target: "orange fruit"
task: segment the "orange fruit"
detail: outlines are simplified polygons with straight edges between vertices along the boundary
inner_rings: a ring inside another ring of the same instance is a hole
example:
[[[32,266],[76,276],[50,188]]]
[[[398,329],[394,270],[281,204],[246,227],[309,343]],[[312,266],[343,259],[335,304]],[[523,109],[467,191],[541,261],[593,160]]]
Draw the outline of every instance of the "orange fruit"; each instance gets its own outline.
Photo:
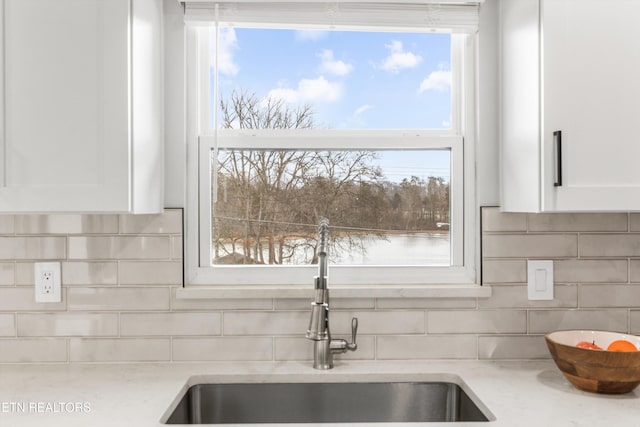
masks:
[[[581,341],[576,344],[576,347],[581,348],[595,350],[601,350],[603,349],[599,346],[594,343],[596,342]]]
[[[627,352],[638,351],[638,350],[634,344],[629,341],[625,340],[617,340],[615,341],[614,341],[609,345],[607,349],[608,351]]]

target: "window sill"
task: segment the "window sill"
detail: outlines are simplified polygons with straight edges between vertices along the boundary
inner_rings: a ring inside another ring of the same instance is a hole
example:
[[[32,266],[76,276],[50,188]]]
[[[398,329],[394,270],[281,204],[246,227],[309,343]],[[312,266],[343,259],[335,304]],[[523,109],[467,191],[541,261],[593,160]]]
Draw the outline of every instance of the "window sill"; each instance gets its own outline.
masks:
[[[441,285],[408,285],[397,287],[381,285],[375,286],[354,286],[336,285],[330,287],[331,297],[336,298],[487,298],[491,296],[491,287],[472,284],[445,284]],[[286,288],[273,286],[189,286],[177,289],[176,294],[177,299],[250,299],[273,298],[313,298],[313,285],[309,286],[287,286]]]

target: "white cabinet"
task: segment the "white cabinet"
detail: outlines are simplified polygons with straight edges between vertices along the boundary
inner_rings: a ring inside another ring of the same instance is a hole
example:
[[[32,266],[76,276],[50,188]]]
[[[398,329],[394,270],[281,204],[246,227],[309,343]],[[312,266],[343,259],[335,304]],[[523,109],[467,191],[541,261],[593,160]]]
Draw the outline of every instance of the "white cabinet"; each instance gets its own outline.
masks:
[[[581,211],[640,210],[640,85],[638,81],[640,68],[640,0],[509,0],[501,2],[501,161],[502,172],[501,205],[504,211]]]
[[[0,46],[3,50],[0,65],[0,162],[0,212],[118,212],[149,213],[160,212],[163,206],[162,57],[162,1],[153,0],[0,0]]]

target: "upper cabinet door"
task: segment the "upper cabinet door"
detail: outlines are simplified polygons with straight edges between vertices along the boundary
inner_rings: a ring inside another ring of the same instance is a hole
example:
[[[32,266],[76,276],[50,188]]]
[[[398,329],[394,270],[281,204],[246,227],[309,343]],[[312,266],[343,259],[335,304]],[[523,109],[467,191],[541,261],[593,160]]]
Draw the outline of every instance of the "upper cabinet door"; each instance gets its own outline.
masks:
[[[503,58],[502,133],[503,209],[511,211],[581,211],[640,210],[640,168],[636,165],[640,155],[640,135],[636,129],[640,111],[640,87],[637,83],[640,66],[640,2],[633,0],[515,0],[502,3],[502,52]],[[516,56],[524,56],[526,61],[519,61]],[[519,63],[519,69],[508,66]]]
[[[545,210],[640,210],[640,133],[638,127],[640,116],[640,25],[640,2],[636,0],[546,0],[542,2],[543,68],[543,138],[544,174],[543,189]],[[561,138],[561,164],[557,164],[557,147],[554,148],[554,131],[556,139]],[[561,168],[562,186],[554,186],[557,167]]]
[[[137,169],[134,153],[149,154],[152,161],[147,167],[161,172],[162,148],[160,125],[160,92],[160,85],[144,91],[154,93],[155,101],[148,96],[145,114],[140,113],[140,128],[145,130],[142,142],[134,131],[134,112],[141,101],[132,99],[139,85],[150,87],[160,82],[160,56],[150,33],[145,40],[145,58],[158,62],[145,64],[146,69],[158,68],[143,76],[134,72],[132,35],[136,33],[130,0],[4,0],[4,14],[2,21],[2,35],[4,39],[4,102],[3,109],[4,141],[3,178],[0,182],[0,212],[156,212],[162,208],[161,197],[149,204],[135,194],[136,174],[143,176],[146,172]],[[161,178],[157,184],[150,182],[147,191],[156,195],[162,189]],[[141,82],[133,81],[134,73]],[[151,19],[159,21],[159,14]]]

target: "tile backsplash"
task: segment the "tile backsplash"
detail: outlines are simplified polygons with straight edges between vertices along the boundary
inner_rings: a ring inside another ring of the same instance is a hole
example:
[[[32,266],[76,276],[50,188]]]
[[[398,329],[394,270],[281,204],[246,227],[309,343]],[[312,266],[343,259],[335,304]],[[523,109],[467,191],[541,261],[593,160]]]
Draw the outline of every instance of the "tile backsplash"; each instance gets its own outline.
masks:
[[[311,360],[311,343],[303,337],[308,320],[309,299],[176,299],[175,294],[182,281],[182,209],[168,209],[160,215],[0,215],[0,363],[59,362],[254,361]],[[542,335],[555,329],[588,328],[640,333],[640,213],[535,214],[503,214],[496,208],[482,209],[483,282],[493,288],[491,298],[449,298],[421,299],[381,298],[333,299],[332,304],[332,333],[347,338],[352,315],[360,318],[359,351],[339,356],[354,359],[532,359],[549,357]],[[33,263],[41,260],[62,262],[62,303],[34,303]],[[555,300],[549,301],[527,301],[526,259],[554,259]]]

